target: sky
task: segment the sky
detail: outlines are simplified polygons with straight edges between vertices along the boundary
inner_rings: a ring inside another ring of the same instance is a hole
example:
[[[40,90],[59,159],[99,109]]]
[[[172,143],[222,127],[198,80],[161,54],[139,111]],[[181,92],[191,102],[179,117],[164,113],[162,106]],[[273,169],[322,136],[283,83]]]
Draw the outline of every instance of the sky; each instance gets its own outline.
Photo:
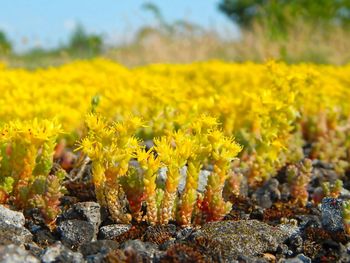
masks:
[[[235,27],[223,14],[219,12],[217,7],[219,0],[154,0],[150,1],[140,0],[25,0],[1,0],[0,11],[0,30],[3,30],[14,44],[16,50],[20,52],[36,46],[46,48],[50,48],[66,42],[69,35],[78,23],[82,24],[86,28],[86,32],[102,34],[109,43],[120,43],[130,40],[133,34],[142,26],[156,24],[152,14],[141,8],[144,3],[151,2],[157,5],[168,22],[173,22],[181,18],[207,28],[214,28],[220,31],[223,29],[236,31]]]

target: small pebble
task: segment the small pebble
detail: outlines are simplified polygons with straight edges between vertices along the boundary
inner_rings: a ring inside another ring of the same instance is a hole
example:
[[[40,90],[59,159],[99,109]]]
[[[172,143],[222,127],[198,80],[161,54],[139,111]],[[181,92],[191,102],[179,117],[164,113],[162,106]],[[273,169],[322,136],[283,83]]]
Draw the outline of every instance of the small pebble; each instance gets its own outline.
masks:
[[[99,239],[103,239],[112,240],[124,233],[128,231],[131,227],[131,224],[111,224],[113,225],[109,225],[101,227],[99,233]]]
[[[321,208],[321,219],[322,227],[326,230],[330,231],[331,232],[337,232],[344,231],[344,227],[342,213],[342,203],[343,203],[342,199],[338,199],[329,197],[325,197],[327,198],[323,198]]]

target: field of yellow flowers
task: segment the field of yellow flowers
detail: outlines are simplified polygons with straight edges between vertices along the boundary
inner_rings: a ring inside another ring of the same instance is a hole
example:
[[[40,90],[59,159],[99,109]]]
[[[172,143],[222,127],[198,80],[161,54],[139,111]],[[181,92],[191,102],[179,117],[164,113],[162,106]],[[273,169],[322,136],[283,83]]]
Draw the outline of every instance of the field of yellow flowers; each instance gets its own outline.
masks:
[[[232,205],[222,194],[224,189],[234,195],[239,195],[241,182],[246,179],[250,187],[258,187],[286,167],[292,200],[296,205],[303,206],[311,199],[307,190],[312,168],[311,160],[318,160],[333,166],[337,176],[336,181],[324,182],[322,196],[336,196],[341,180],[349,169],[350,153],[350,66],[313,65],[309,64],[289,65],[272,61],[264,64],[245,63],[239,64],[214,61],[181,65],[152,65],[129,69],[108,60],[97,59],[90,61],[78,61],[57,67],[31,71],[0,66],[0,202],[13,205],[18,209],[33,207],[39,208],[48,224],[53,226],[60,209],[60,199],[64,193],[63,183],[70,169],[55,166],[62,143],[82,160],[87,160],[92,163],[92,180],[98,202],[107,208],[115,222],[145,221],[151,224],[165,224],[175,219],[181,226],[222,219],[230,210]],[[198,192],[199,176],[202,169],[210,171],[204,192]],[[165,169],[166,179],[164,185],[157,182],[158,172]],[[182,192],[177,191],[184,172],[186,180]],[[82,163],[75,161],[74,168]]]

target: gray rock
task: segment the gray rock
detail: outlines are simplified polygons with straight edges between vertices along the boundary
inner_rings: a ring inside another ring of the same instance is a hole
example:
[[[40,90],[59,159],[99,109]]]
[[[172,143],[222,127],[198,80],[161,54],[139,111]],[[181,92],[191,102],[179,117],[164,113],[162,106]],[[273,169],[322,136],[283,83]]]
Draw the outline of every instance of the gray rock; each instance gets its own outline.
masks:
[[[229,262],[240,263],[240,262],[249,263],[269,263],[269,261],[267,259],[259,257],[255,257],[249,256],[241,255],[238,257],[238,261],[233,260],[229,260]]]
[[[324,164],[323,163],[324,167],[318,167],[313,166],[312,179],[313,180],[318,180],[323,181],[334,182],[339,176],[334,170],[331,164]]]
[[[165,186],[165,184],[167,176],[167,167],[161,167],[158,172],[158,175],[156,179],[156,184],[161,187],[161,186]]]
[[[279,263],[311,263],[312,261],[311,259],[303,254],[299,254],[295,257],[286,259],[282,259],[277,262]]]
[[[344,200],[350,199],[350,191],[344,188],[342,188],[340,194],[340,196],[338,196],[342,199],[346,199]]]
[[[22,245],[28,243],[32,241],[32,235],[29,230],[24,227],[25,222],[25,218],[23,213],[11,210],[0,204],[0,245],[6,245],[11,244]]]
[[[25,249],[31,253],[33,255],[39,258],[41,253],[42,253],[43,249],[44,248],[39,247],[36,243],[29,243],[25,245]]]
[[[321,206],[321,219],[322,227],[327,230],[331,232],[336,232],[343,231],[344,227],[342,215],[342,206],[343,202],[342,199],[338,199],[329,197],[325,197],[327,198],[323,198]]]
[[[280,224],[277,226],[275,227],[281,230],[287,235],[289,239],[295,236],[300,235],[300,230],[298,226],[293,224],[287,223],[289,224]]]
[[[0,246],[0,262],[5,263],[39,263],[40,261],[34,256],[24,249],[13,244],[9,244],[11,245]]]
[[[67,220],[60,223],[57,228],[59,235],[60,233],[62,243],[67,246],[76,248],[85,243],[89,242],[93,239],[94,235],[94,226],[90,223],[85,221],[79,220]]]
[[[152,261],[155,257],[161,253],[158,249],[158,247],[156,244],[148,242],[142,242],[141,240],[137,239],[135,240],[129,240],[121,244],[120,248],[126,251],[130,254],[134,254],[143,259],[144,263],[146,259],[146,262]]]
[[[197,190],[202,193],[204,192],[206,187],[208,178],[211,172],[212,171],[206,170],[201,170],[199,175],[198,186]]]
[[[146,150],[148,150],[154,146],[154,144],[153,140],[145,140],[144,143],[145,147],[146,145]]]
[[[95,241],[81,245],[79,249],[79,251],[83,254],[84,258],[85,258],[89,256],[100,254],[106,255],[107,254],[111,251],[115,250],[119,248],[119,243],[115,241],[109,240],[97,240],[99,241]]]
[[[172,246],[175,245],[176,241],[176,240],[177,239],[173,238],[171,239],[170,239],[159,245],[159,249],[163,251],[165,251]]]
[[[180,169],[180,174],[181,176],[179,181],[178,188],[179,193],[182,193],[184,190],[186,182],[187,174],[187,166],[185,166]]]
[[[124,233],[128,231],[131,227],[133,225],[129,224],[111,224],[113,225],[109,225],[101,227],[99,233],[99,239],[103,239],[112,240]]]
[[[21,226],[21,227],[5,223],[6,222],[0,222],[0,245],[6,245],[10,244],[23,245],[32,241],[32,235],[29,230]]]
[[[81,202],[74,205],[74,210],[84,219],[91,223],[94,227],[95,233],[95,237],[97,236],[98,230],[101,223],[101,208],[99,204],[95,202]]]
[[[263,187],[258,188],[256,192],[252,195],[252,199],[257,202],[257,204],[263,208],[270,208],[274,202],[275,202],[281,199],[281,194],[278,188],[279,186],[279,181],[273,178],[264,183]]]
[[[99,254],[90,255],[86,257],[86,262],[89,263],[99,263],[112,262],[114,261],[109,261],[109,259],[106,259],[106,255],[101,253],[97,253]]]
[[[39,245],[45,247],[53,244],[57,241],[56,238],[48,229],[40,227],[34,231],[31,232],[34,234],[33,239],[33,241],[37,243]],[[33,228],[32,229],[33,231]]]
[[[230,260],[237,259],[241,254],[249,257],[253,257],[268,251],[273,252],[277,250],[278,245],[286,241],[291,236],[291,231],[282,228],[269,226],[268,224],[255,220],[243,220],[239,221],[226,221],[207,223],[198,231],[192,234],[192,236],[197,244],[201,246],[212,255],[220,255],[225,260]]]
[[[45,249],[41,257],[41,261],[44,263],[64,262],[65,263],[77,263],[84,262],[83,256],[81,253],[72,251],[66,247],[60,242],[58,241],[53,245]]]
[[[321,228],[321,221],[319,216],[315,215],[296,215],[295,218],[300,222],[299,225],[301,229],[305,229],[308,227]]]
[[[287,243],[289,248],[295,253],[299,253],[303,251],[303,240],[301,236],[299,235],[294,235],[288,239]]]
[[[208,176],[212,173],[208,170],[201,170],[199,174],[198,185],[198,186],[197,190],[200,192],[204,192],[207,184]],[[157,178],[157,184],[160,185],[165,185],[166,180],[167,176],[166,174],[167,172],[167,167],[161,167],[159,170]],[[186,181],[186,177],[187,167],[185,166],[180,169],[180,172],[181,175],[179,183],[178,190],[181,193],[184,189]]]
[[[4,223],[10,226],[19,227],[19,228],[24,226],[25,222],[25,218],[23,214],[23,213],[11,210],[2,205],[0,205],[0,223]]]
[[[194,230],[193,228],[188,226],[189,227],[186,227],[180,230],[176,233],[176,239],[179,240],[186,240],[191,234]]]
[[[241,179],[239,192],[241,196],[245,196],[244,197],[248,196],[249,188],[248,182],[248,178],[245,176],[244,175]]]
[[[278,253],[276,254],[287,255],[288,255],[289,248],[288,247],[286,244],[280,244],[278,247],[276,252]]]
[[[340,259],[339,257],[338,262],[350,262],[350,249],[349,245],[350,245],[349,243],[345,245],[341,244],[338,245],[340,245],[339,249]]]
[[[282,183],[279,188],[280,190],[281,196],[281,200],[285,201],[289,201],[291,195],[290,190],[290,185],[287,183]]]

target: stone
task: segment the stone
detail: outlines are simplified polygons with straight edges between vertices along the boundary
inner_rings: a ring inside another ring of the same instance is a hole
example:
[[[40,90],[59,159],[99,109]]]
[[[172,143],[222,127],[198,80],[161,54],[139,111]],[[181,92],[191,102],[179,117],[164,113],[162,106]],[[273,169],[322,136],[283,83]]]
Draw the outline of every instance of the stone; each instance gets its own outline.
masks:
[[[342,213],[342,206],[343,202],[342,199],[327,197],[322,199],[321,210],[321,219],[322,227],[326,230],[332,232],[337,232],[344,231],[344,227]]]
[[[180,230],[176,233],[176,239],[179,240],[186,240],[191,234],[194,230],[192,227],[188,226]]]
[[[346,189],[344,187],[341,189],[340,196],[338,196],[342,199],[346,200],[350,199],[350,191]]]
[[[76,248],[85,243],[89,242],[93,239],[94,235],[94,226],[90,223],[85,221],[79,220],[74,220],[76,219],[72,220],[67,220],[60,223],[57,228],[59,235],[60,233],[62,243],[67,246],[71,248]]]
[[[288,239],[287,243],[289,248],[293,251],[297,253],[301,252],[303,249],[303,240],[301,236],[299,235],[294,235]]]
[[[349,243],[345,245],[341,244],[339,244],[340,248],[339,250],[340,258],[339,257],[338,262],[350,262],[350,253],[349,246],[350,244]]]
[[[44,228],[40,228],[34,231],[31,232],[34,234],[33,239],[33,241],[37,243],[39,245],[45,247],[53,244],[57,241],[56,238],[48,229]]]
[[[183,166],[180,170],[180,177],[178,187],[178,192],[181,194],[184,190],[186,184],[187,172],[187,166]]]
[[[81,202],[74,205],[74,210],[85,220],[90,223],[94,226],[95,233],[95,237],[96,237],[101,223],[101,208],[99,204],[95,202]]]
[[[199,176],[198,182],[198,186],[197,190],[200,192],[204,192],[207,184],[208,176],[212,173],[208,170],[204,170],[204,169],[200,171]],[[181,193],[184,189],[186,181],[186,177],[187,167],[185,166],[180,169],[180,174],[181,176],[179,182],[178,191]],[[161,167],[158,174],[157,179],[157,185],[165,185],[166,180],[167,176],[167,168],[165,167]]]
[[[288,251],[289,249],[287,245],[285,244],[280,244],[277,248],[276,252],[278,253],[276,254],[287,255],[288,255]]]
[[[32,243],[25,244],[25,249],[30,252],[30,253],[38,258],[39,258],[41,253],[42,253],[43,249],[43,248],[40,247],[35,243],[34,242]]]
[[[299,254],[295,257],[286,259],[282,259],[277,262],[279,263],[311,263],[312,261],[311,259],[303,254]]]
[[[29,230],[26,229],[26,228],[8,224],[3,221],[4,222],[0,222],[0,245],[6,245],[10,244],[23,245],[32,241],[32,235]]]
[[[124,233],[128,231],[131,227],[133,225],[129,224],[111,224],[113,225],[109,225],[101,227],[98,235],[99,239],[103,239],[112,240]]]
[[[115,241],[109,240],[99,240],[97,241],[92,241],[92,242],[81,245],[79,249],[79,252],[83,254],[84,258],[89,258],[91,262],[91,260],[96,260],[96,258],[101,258],[102,254],[102,258],[108,254],[110,252],[119,248],[119,243]]]
[[[161,167],[158,172],[158,177],[157,175],[156,181],[157,185],[161,187],[161,186],[165,186],[165,184],[167,176],[167,167]]]
[[[196,243],[201,246],[213,256],[220,255],[223,259],[228,261],[237,259],[239,256],[243,255],[249,257],[257,256],[265,252],[275,252],[277,249],[279,244],[284,243],[290,236],[292,234],[290,230],[278,227],[273,227],[265,223],[255,220],[242,220],[238,221],[224,221],[208,223],[204,225],[201,229],[193,233],[191,236]]]
[[[153,140],[145,140],[144,143],[145,146],[147,151],[153,147],[154,145],[154,144]]]
[[[197,190],[202,193],[204,192],[206,187],[208,178],[211,172],[212,171],[206,170],[201,170],[199,175],[198,184]]]
[[[98,241],[93,241],[89,243],[84,244],[80,246],[79,250],[83,255],[85,259],[88,263],[90,263],[111,262],[106,258],[111,254],[112,254],[117,250],[119,246],[118,242],[111,240],[96,240]]]
[[[319,216],[315,215],[296,215],[295,218],[300,222],[299,225],[301,230],[305,229],[309,227],[317,228],[321,228],[321,221]]]
[[[290,185],[287,183],[281,183],[279,188],[280,190],[281,196],[281,200],[286,202],[289,201],[291,195],[290,190]]]
[[[19,227],[24,227],[25,222],[25,218],[23,214],[23,213],[11,210],[2,205],[0,205],[0,223],[4,223],[10,226]]]
[[[53,263],[57,262],[72,263],[79,263],[84,262],[83,255],[79,252],[74,252],[68,248],[64,246],[61,242],[58,241],[53,245],[49,247],[44,250],[41,256],[41,261],[44,263]]]
[[[0,262],[5,263],[39,263],[40,261],[34,256],[29,252],[22,248],[13,244],[8,245],[0,246]]]
[[[99,253],[98,254],[90,255],[86,257],[86,262],[89,263],[97,263],[114,262],[126,262],[124,261],[116,261],[121,259],[118,258],[118,259],[114,261],[109,259],[107,254],[107,257],[105,254]]]
[[[256,257],[250,256],[241,255],[238,257],[238,261],[232,260],[230,260],[230,262],[239,263],[269,263],[269,262],[267,259],[263,258]],[[272,261],[270,261],[270,262],[274,262]]]
[[[2,224],[0,222],[0,243],[1,245],[12,244],[22,245],[24,244],[32,241],[32,235],[29,230],[23,227],[22,228],[16,227],[10,226],[12,225]]]
[[[165,251],[176,244],[176,240],[177,239],[174,238],[170,239],[166,241],[159,245],[159,249],[163,251]]]
[[[19,245],[23,245],[32,241],[32,235],[29,230],[24,227],[25,222],[25,218],[23,213],[11,210],[4,206],[0,204],[0,245],[7,245],[12,244]]]
[[[263,208],[271,208],[272,204],[277,201],[281,199],[281,193],[278,188],[279,186],[279,182],[274,178],[273,178],[264,183],[263,187],[258,188],[252,196],[252,199],[257,202],[257,204]]]
[[[135,240],[129,240],[121,244],[120,248],[125,251],[126,251],[131,254],[134,254],[143,259],[143,262],[149,262],[153,260],[156,256],[156,255],[160,253],[156,244],[148,242],[142,242],[141,240],[137,239]]]
[[[298,226],[291,223],[287,223],[285,224],[280,224],[277,226],[276,227],[284,232],[288,237],[288,239],[290,239],[298,235],[300,235],[300,230]]]

